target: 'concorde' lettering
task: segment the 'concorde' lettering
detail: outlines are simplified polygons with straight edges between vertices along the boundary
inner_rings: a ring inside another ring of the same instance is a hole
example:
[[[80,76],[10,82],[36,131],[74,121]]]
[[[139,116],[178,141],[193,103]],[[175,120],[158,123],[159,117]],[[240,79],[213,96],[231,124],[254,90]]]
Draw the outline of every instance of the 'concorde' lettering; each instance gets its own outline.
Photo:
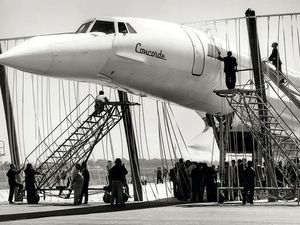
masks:
[[[164,60],[168,60],[165,58],[165,54],[162,53],[162,50],[161,50],[158,52],[154,50],[150,50],[142,48],[141,45],[142,47],[141,43],[137,43],[135,47],[135,51],[138,53],[157,58]]]

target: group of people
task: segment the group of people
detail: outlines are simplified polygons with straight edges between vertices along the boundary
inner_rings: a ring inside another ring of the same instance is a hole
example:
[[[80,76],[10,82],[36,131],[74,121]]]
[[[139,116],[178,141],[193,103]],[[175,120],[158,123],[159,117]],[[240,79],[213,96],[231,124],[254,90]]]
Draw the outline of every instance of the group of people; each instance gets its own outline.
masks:
[[[89,172],[87,168],[87,164],[84,160],[81,165],[79,163],[75,164],[75,167],[72,174],[72,188],[74,191],[74,205],[88,204],[88,191],[90,176]],[[84,202],[82,202],[83,200],[83,196],[84,198]]]
[[[232,56],[232,52],[228,51],[226,57],[221,57],[221,53],[219,51],[219,55],[218,59],[224,62],[224,67],[225,79],[226,85],[228,89],[234,89],[235,87],[236,82],[237,62],[236,58]],[[280,59],[278,48],[278,44],[279,43],[275,42],[271,45],[272,49],[272,52],[268,59],[275,67],[277,71],[282,72],[282,71],[281,67],[282,63]],[[282,83],[284,82],[284,78],[280,75],[280,79],[279,82]]]
[[[76,164],[72,174],[71,184],[70,188],[74,190],[74,205],[81,205],[84,196],[84,204],[88,204],[88,190],[90,175],[87,166],[86,162],[84,162],[80,165],[79,163]],[[31,163],[28,163],[24,171],[25,177],[25,186],[27,201],[30,204],[37,204],[39,200],[39,195],[37,194],[36,185],[35,175],[42,175],[34,169]],[[23,185],[19,176],[18,176],[23,169],[17,170],[15,165],[11,164],[9,169],[7,173],[8,181],[10,187],[9,196],[8,200],[10,204],[14,203],[13,201],[13,197],[17,187],[17,196],[21,196],[23,199]],[[67,175],[64,171],[60,178],[62,180],[66,179]],[[68,187],[61,185],[59,189],[61,195],[62,189]]]
[[[215,202],[217,199],[217,186],[221,185],[224,187],[244,187],[242,195],[244,205],[247,201],[253,205],[254,188],[256,180],[255,179],[256,174],[251,161],[246,162],[246,159],[239,159],[236,165],[236,160],[231,160],[231,165],[228,161],[224,163],[224,177],[221,184],[218,183],[218,171],[213,164],[210,168],[205,162],[194,162],[181,158],[175,164],[174,168],[171,168],[169,172],[169,178],[173,185],[173,195],[179,200],[198,202],[203,202],[205,192],[207,202]],[[108,176],[108,183],[111,189],[110,205],[114,207],[121,207],[125,206],[123,198],[124,192],[129,195],[128,186],[126,179],[128,172],[120,158],[116,158],[113,167],[111,163],[107,165]],[[89,172],[87,168],[87,164],[84,160],[81,165],[77,163],[72,173],[71,190],[74,190],[74,205],[88,204],[88,191],[90,176]],[[25,188],[27,195],[27,202],[30,204],[36,204],[39,200],[36,190],[35,183],[35,175],[41,174],[33,169],[32,164],[28,163],[24,171],[25,175]],[[13,204],[13,195],[17,187],[19,193],[23,192],[23,185],[17,181],[17,176],[24,168],[17,170],[14,164],[11,164],[7,174],[10,187],[9,198],[9,203]],[[238,196],[238,190],[228,191],[224,190],[224,200],[235,200]],[[163,174],[168,170],[161,171],[161,168],[158,168],[158,178],[157,182],[161,182]],[[66,179],[66,172],[59,179]],[[276,175],[280,181],[279,175]],[[279,164],[278,168],[282,168]]]
[[[294,166],[293,164],[292,166],[292,162],[288,161],[284,162],[283,161],[279,161],[274,165],[275,169],[275,173],[276,181],[278,187],[296,187],[297,185],[297,177],[299,180],[299,176],[297,173],[296,168],[300,168],[300,162],[299,158],[294,158],[293,161]],[[259,183],[260,181],[262,187],[265,187],[269,185],[266,179],[266,172],[267,174],[265,162],[264,165],[257,168],[259,177]]]
[[[25,188],[27,196],[27,202],[30,204],[35,204],[39,201],[39,197],[36,192],[35,181],[35,175],[40,174],[40,173],[34,170],[32,164],[28,163],[25,170],[24,169],[25,177]],[[21,170],[17,170],[15,165],[14,164],[10,164],[10,168],[7,173],[8,181],[10,187],[9,194],[9,199],[8,197],[9,204],[13,204],[13,198],[15,191],[16,187],[17,189],[17,196],[21,195],[22,197],[23,191],[23,185],[20,181],[19,174],[24,168],[19,169]]]
[[[256,175],[255,170],[254,170],[252,161],[248,161],[244,158],[242,159],[238,159],[237,161],[237,165],[235,160],[231,160],[231,165],[229,165],[229,162],[225,162],[224,165],[224,177],[222,185],[224,187],[243,187],[242,196],[243,203],[244,205],[247,201],[248,202],[253,205],[254,191],[254,190],[256,179],[255,180]],[[231,191],[224,190],[223,197],[225,201],[232,200],[237,200],[238,196],[238,189]]]
[[[207,201],[211,202],[216,201],[217,197],[217,172],[214,166],[210,167],[206,163],[198,162],[192,162],[189,160],[184,161],[181,157],[178,162],[175,163],[175,167],[170,170],[169,174],[170,180],[173,184],[173,195],[179,200],[183,200],[185,201],[190,200],[194,202],[200,202],[204,200],[204,194],[206,189]]]
[[[285,162],[279,161],[273,165],[274,169],[273,174],[271,180],[267,180],[268,174],[271,171],[267,169],[268,165],[264,161],[261,165],[257,164],[254,170],[252,161],[247,161],[245,158],[237,160],[237,165],[235,160],[231,160],[231,163],[225,161],[224,168],[224,177],[222,181],[222,187],[243,187],[242,194],[242,199],[244,204],[248,202],[253,205],[254,191],[255,186],[263,187],[267,187],[271,185],[273,181],[276,182],[278,188],[285,187],[297,187],[297,174],[295,166],[299,167],[300,160],[297,158],[294,159],[294,166],[290,161]],[[224,190],[222,197],[224,201],[231,200],[236,200],[240,197],[237,189],[228,191]]]
[[[224,169],[224,177],[220,185],[218,176],[219,172],[213,164],[210,168],[205,162],[192,162],[189,160],[184,161],[181,157],[177,163],[176,163],[174,168],[170,169],[169,176],[173,184],[173,195],[179,200],[198,202],[204,201],[204,195],[206,192],[206,201],[211,202],[217,202],[217,186],[230,187],[243,187],[242,196],[243,204],[249,203],[253,204],[255,181],[256,174],[251,161],[246,161],[246,159],[239,159],[237,166],[235,160],[231,160],[231,165],[227,162],[225,162]],[[221,193],[222,201],[227,200],[235,200],[238,196],[238,191],[236,190],[228,192],[225,189],[224,193]]]
[[[168,170],[167,168],[163,167],[163,170],[160,166],[159,168],[158,166],[156,174],[157,175],[157,179],[155,180],[157,180],[157,184],[162,183],[163,185],[163,181],[167,178]]]

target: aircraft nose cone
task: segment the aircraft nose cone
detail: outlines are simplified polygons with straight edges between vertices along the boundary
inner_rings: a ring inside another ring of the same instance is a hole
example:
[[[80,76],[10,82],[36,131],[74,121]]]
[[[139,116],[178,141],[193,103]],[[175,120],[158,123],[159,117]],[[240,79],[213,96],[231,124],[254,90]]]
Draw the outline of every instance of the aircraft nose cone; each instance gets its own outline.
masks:
[[[51,67],[52,61],[51,40],[46,37],[34,37],[9,50],[5,52],[0,55],[0,64],[8,66],[28,72],[40,74],[45,74],[49,69]]]

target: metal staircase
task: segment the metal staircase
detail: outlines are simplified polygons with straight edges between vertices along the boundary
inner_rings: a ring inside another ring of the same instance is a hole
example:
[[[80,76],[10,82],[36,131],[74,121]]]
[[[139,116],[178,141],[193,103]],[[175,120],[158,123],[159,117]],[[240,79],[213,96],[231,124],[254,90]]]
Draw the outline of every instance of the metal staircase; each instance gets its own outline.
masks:
[[[287,96],[300,111],[300,89],[290,81],[288,77],[283,73],[270,67],[266,61],[262,61],[261,65],[262,71],[262,73],[270,79],[274,84],[278,86],[279,89],[283,92],[282,95]],[[281,79],[285,79],[283,83],[280,82]],[[282,97],[284,96],[279,96]]]
[[[134,104],[127,102],[109,102],[105,103],[104,108],[101,112],[94,113],[94,98],[89,94],[54,130],[25,158],[25,163],[34,163],[36,169],[41,175],[37,177],[36,184],[38,189],[50,187],[54,187],[58,182],[60,178],[73,169],[75,164],[87,160],[91,154],[96,144],[122,119],[122,111],[121,106]],[[81,113],[79,108],[84,108],[84,109]],[[37,159],[34,162],[33,159]]]
[[[282,103],[285,107],[281,107],[279,112],[268,100],[264,103],[258,94],[258,91],[251,89],[246,89],[246,84],[245,87],[241,89],[225,90],[219,90],[214,92],[220,96],[225,97],[227,101],[241,121],[246,126],[262,149],[263,157],[268,161],[276,163],[282,160],[287,161],[296,171],[299,175],[299,170],[294,160],[295,158],[299,157],[300,149],[300,140],[291,127],[287,124],[282,116],[282,113],[290,109],[284,100],[281,99]],[[260,108],[264,108],[265,112],[260,114],[258,113]],[[270,83],[266,82],[268,88],[273,88]],[[294,122],[300,123],[297,117]],[[266,144],[267,141],[271,142]],[[252,84],[252,81],[248,82]],[[290,111],[293,116],[294,114]]]

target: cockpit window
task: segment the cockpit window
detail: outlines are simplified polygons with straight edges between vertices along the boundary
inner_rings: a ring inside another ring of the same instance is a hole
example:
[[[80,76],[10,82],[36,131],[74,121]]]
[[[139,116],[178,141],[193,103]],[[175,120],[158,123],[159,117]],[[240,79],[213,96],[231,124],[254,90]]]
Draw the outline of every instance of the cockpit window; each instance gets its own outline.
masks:
[[[104,21],[96,21],[90,32],[102,32],[108,34],[115,33],[114,22]]]
[[[77,31],[74,33],[86,33],[90,25],[93,21],[92,21],[85,23],[81,25]]]
[[[123,32],[128,33],[125,23],[121,22],[118,22],[118,27],[119,33],[125,33]]]
[[[133,27],[128,23],[126,23],[128,29],[130,33],[137,33]]]

